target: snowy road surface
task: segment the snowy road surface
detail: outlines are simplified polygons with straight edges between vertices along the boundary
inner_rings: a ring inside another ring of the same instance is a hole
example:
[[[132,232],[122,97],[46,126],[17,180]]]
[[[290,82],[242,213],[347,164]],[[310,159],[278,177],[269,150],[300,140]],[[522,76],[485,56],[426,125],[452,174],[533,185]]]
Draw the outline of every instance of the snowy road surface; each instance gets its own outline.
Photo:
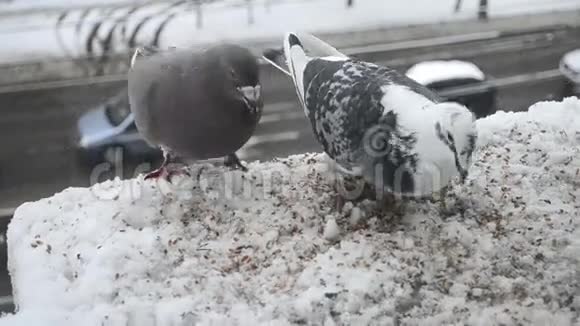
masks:
[[[187,177],[176,177],[171,185],[138,179],[108,182],[88,188],[69,188],[54,196],[20,206],[8,231],[9,263],[20,313],[0,319],[0,325],[122,325],[139,320],[141,325],[376,325],[577,325],[580,320],[580,150],[580,100],[571,98],[561,102],[536,103],[528,112],[498,114],[478,121],[478,145],[466,184],[453,183],[446,197],[447,208],[442,210],[436,201],[409,201],[397,215],[391,206],[380,206],[373,200],[357,198],[336,210],[335,176],[323,155],[305,154],[271,162],[250,164],[248,174],[200,165],[190,168],[200,181]]]
[[[296,1],[255,1],[250,11],[245,0],[217,2],[203,6],[203,28],[197,29],[197,14],[193,7],[193,1],[164,1],[112,9],[106,6],[90,9],[47,12],[3,17],[0,23],[0,41],[3,45],[0,55],[0,62],[4,63],[46,59],[54,57],[73,56],[92,56],[103,58],[113,53],[123,53],[138,44],[157,44],[163,47],[172,46],[188,46],[221,40],[260,39],[278,38],[288,30],[319,32],[337,32],[363,30],[373,28],[472,19],[476,17],[478,0],[464,0],[462,10],[458,13],[453,12],[455,0],[372,1],[357,1],[353,8],[346,8],[343,1],[328,0]],[[580,2],[576,0],[504,0],[490,3],[490,17],[497,17],[555,11],[567,11],[580,8]],[[40,2],[20,0],[15,0],[12,4],[4,5],[7,11],[11,6],[37,6]]]

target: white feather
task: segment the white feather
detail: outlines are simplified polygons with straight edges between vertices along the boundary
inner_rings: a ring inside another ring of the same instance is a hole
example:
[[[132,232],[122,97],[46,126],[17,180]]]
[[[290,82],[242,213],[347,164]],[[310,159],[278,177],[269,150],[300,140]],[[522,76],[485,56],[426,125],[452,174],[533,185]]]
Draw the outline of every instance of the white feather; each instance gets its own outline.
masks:
[[[436,109],[436,104],[423,96],[402,85],[389,85],[382,88],[385,94],[381,101],[386,113],[392,110],[397,116],[397,122],[404,133],[414,133],[417,140],[413,150],[418,154],[417,171],[415,180],[424,183],[420,185],[416,184],[415,192],[419,195],[427,194],[440,189],[449,182],[451,178],[458,174],[455,164],[453,152],[437,137],[435,125],[438,121],[444,129],[449,130],[448,120],[449,113]]]
[[[305,33],[299,37],[297,33],[286,33],[284,40],[284,52],[287,62],[289,72],[294,82],[300,100],[303,106],[306,115],[307,111],[305,104],[304,72],[309,61],[310,61],[314,58],[318,58],[329,61],[345,61],[349,59],[348,57],[337,50],[333,47],[313,36]],[[302,46],[298,45],[290,46],[289,38],[292,35],[296,36],[300,42]],[[313,56],[308,55],[305,50],[309,50],[309,52],[313,52]]]

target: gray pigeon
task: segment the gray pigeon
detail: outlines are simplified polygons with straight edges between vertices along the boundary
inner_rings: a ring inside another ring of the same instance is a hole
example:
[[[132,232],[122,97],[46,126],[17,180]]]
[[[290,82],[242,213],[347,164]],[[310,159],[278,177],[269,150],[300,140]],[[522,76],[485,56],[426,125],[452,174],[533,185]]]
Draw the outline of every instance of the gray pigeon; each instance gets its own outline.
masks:
[[[348,174],[362,177],[380,193],[386,193],[409,197],[425,197],[445,189],[453,177],[466,178],[476,141],[475,116],[465,107],[456,103],[444,101],[430,90],[392,69],[348,57],[329,45],[311,35],[305,34],[299,38],[296,33],[286,33],[284,40],[284,52],[287,62],[288,71],[279,66],[279,51],[271,50],[264,53],[265,59],[290,75],[293,79],[297,95],[310,122],[315,136],[325,151],[335,162],[340,170]],[[308,49],[314,54],[306,54]]]
[[[168,176],[176,172],[167,170],[168,163],[175,158],[186,160],[200,160],[224,157],[226,165],[233,165],[246,170],[235,154],[251,137],[261,117],[263,104],[259,79],[259,68],[257,58],[246,48],[231,44],[220,44],[198,51],[171,48],[165,51],[157,51],[143,47],[136,50],[131,61],[131,67],[128,74],[128,91],[130,106],[139,132],[150,145],[159,147],[163,151],[164,161],[158,169],[147,174],[145,178],[156,178],[162,175]]]

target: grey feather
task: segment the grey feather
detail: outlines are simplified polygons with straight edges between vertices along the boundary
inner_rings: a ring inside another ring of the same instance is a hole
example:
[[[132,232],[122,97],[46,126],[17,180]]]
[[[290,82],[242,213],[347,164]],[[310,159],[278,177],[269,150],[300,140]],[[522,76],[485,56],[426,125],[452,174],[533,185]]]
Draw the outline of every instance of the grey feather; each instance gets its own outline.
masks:
[[[130,105],[139,131],[147,142],[171,152],[173,155],[188,159],[206,159],[226,156],[233,153],[243,146],[252,135],[260,119],[263,105],[259,91],[254,99],[246,96],[245,88],[260,87],[258,64],[257,59],[245,48],[230,44],[221,44],[204,50],[176,49],[155,52],[147,51],[136,52],[128,77],[128,88]]]

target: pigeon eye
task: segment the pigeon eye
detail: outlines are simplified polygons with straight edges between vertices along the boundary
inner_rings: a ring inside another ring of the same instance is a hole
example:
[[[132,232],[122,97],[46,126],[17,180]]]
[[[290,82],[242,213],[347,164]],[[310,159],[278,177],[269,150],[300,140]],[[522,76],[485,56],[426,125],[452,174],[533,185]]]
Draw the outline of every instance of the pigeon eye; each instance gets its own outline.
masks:
[[[241,87],[244,86],[244,82],[240,79],[238,74],[233,70],[230,71],[231,77],[233,81],[237,87]]]
[[[238,79],[236,74],[234,70],[232,70],[234,69],[230,70],[230,74],[233,79],[237,81]]]

